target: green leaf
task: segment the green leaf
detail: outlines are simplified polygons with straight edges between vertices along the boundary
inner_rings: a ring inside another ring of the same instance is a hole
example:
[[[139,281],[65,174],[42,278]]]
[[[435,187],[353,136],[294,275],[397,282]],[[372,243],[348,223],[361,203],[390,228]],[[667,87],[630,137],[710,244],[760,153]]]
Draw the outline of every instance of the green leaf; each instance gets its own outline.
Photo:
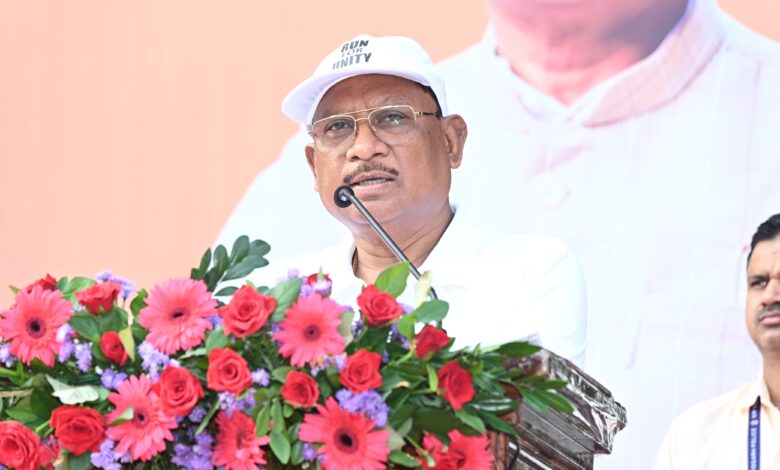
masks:
[[[231,251],[230,258],[230,262],[238,262],[242,260],[249,254],[250,250],[250,245],[248,237],[249,236],[243,235],[237,238],[234,243]]]
[[[146,307],[145,299],[148,295],[148,292],[144,289],[140,289],[137,293],[133,300],[132,300],[130,305],[131,311],[134,317],[138,317],[138,316],[143,308]]]
[[[214,252],[214,259],[215,267],[217,272],[222,273],[226,270],[229,265],[229,259],[226,248],[222,245],[218,245]]]
[[[128,407],[115,419],[109,423],[109,426],[116,426],[132,420],[134,416],[134,411],[133,407]]]
[[[18,294],[19,293],[21,289],[12,285],[10,285],[8,286],[13,294],[14,295]]]
[[[418,466],[419,462],[414,458],[410,455],[406,453],[399,450],[393,450],[389,455],[389,460],[394,463],[400,465],[407,467],[413,468]]]
[[[415,311],[416,318],[418,322],[422,323],[441,322],[446,317],[449,306],[446,301],[438,300],[431,300],[433,301],[426,302],[420,305]]]
[[[465,410],[461,409],[462,410],[456,410],[455,413],[458,419],[462,422],[475,430],[481,434],[484,434],[486,431],[485,425],[481,419]]]
[[[135,360],[135,344],[131,328],[128,327],[122,330],[118,333],[119,338],[128,355],[131,360]]]
[[[246,276],[256,269],[268,265],[268,260],[260,256],[248,256],[241,262],[229,268],[223,276],[222,280],[225,281],[241,278]]]
[[[230,296],[234,294],[238,289],[237,287],[233,286],[229,286],[221,289],[213,295],[218,296]]]
[[[436,433],[441,435],[445,435],[451,430],[458,427],[460,421],[452,414],[442,409],[432,408],[422,408],[415,411],[413,417],[415,426],[420,429]]]
[[[30,409],[36,416],[41,417],[50,416],[51,412],[61,404],[42,388],[35,388],[30,398]]]
[[[198,348],[186,351],[180,358],[181,359],[185,359],[190,357],[205,356],[206,354],[206,349],[205,347],[201,347],[199,348]]]
[[[386,292],[394,297],[398,297],[405,290],[410,271],[409,270],[409,263],[398,263],[380,273],[375,282],[375,286],[378,290]]]
[[[434,391],[438,390],[438,377],[436,372],[434,368],[430,364],[426,364],[427,373],[428,375],[428,379],[430,390]]]
[[[273,431],[282,432],[286,430],[285,420],[283,415],[282,406],[279,401],[274,401],[271,407],[271,418],[273,425]]]
[[[71,455],[73,454],[68,453],[68,465],[70,468],[70,470],[86,470],[91,468],[91,459],[90,461],[91,453],[89,452],[85,452],[78,457]]]
[[[83,277],[75,277],[66,284],[62,290],[62,296],[66,298],[73,298],[73,294],[76,292],[81,291],[92,285],[96,283],[95,281],[89,278]]]
[[[117,332],[126,326],[126,314],[123,318],[121,308],[115,306],[110,311],[96,317],[98,322],[101,334],[107,331],[112,331]]]
[[[271,374],[274,379],[280,382],[284,383],[288,374],[293,368],[289,366],[282,366],[273,370]]]
[[[530,343],[522,341],[524,342],[513,342],[507,343],[501,346],[497,350],[498,352],[509,356],[516,356],[521,357],[530,355],[542,349],[540,346],[534,345]]]
[[[194,280],[202,280],[211,262],[211,249],[209,248],[204,253],[201,258],[200,263],[198,268],[192,269],[190,277]]]
[[[228,338],[220,326],[209,333],[206,338],[205,345],[206,353],[210,353],[213,349],[223,348],[227,346],[229,342]]]
[[[401,335],[410,340],[414,338],[415,333],[414,328],[416,321],[416,317],[414,313],[411,313],[400,318],[398,322],[398,330]]]
[[[70,405],[75,405],[98,400],[101,396],[100,387],[92,385],[87,385],[71,386],[65,383],[59,381],[47,375],[46,378],[54,390],[52,396],[57,397],[63,404]]]
[[[276,426],[270,435],[270,445],[272,450],[282,464],[287,464],[290,457],[291,448],[290,441],[284,433],[276,430]]]
[[[260,437],[265,435],[268,433],[270,421],[270,406],[263,406],[260,410],[257,415],[255,424],[256,428],[256,436]]]
[[[220,400],[215,398],[214,402],[206,415],[196,430],[195,435],[197,435],[204,431],[207,426],[212,418],[216,413],[219,410]]]
[[[257,239],[252,241],[250,245],[250,253],[257,255],[263,255],[268,254],[271,248],[269,244],[262,240]]]
[[[302,283],[302,279],[298,278],[294,278],[283,282],[274,287],[269,293],[272,296],[276,299],[277,305],[275,310],[271,317],[271,321],[278,322],[284,318],[284,313],[293,303],[297,299],[299,295]]]
[[[95,342],[100,340],[100,329],[98,321],[95,317],[90,314],[79,314],[71,317],[68,322],[73,329],[77,333],[85,339]]]
[[[29,400],[25,400],[20,402],[15,406],[6,410],[5,409],[5,414],[15,420],[23,424],[29,423],[39,418],[31,409]]]
[[[518,435],[516,430],[506,422],[492,413],[478,411],[479,416],[483,419],[486,424],[496,431],[504,433],[514,437]]]

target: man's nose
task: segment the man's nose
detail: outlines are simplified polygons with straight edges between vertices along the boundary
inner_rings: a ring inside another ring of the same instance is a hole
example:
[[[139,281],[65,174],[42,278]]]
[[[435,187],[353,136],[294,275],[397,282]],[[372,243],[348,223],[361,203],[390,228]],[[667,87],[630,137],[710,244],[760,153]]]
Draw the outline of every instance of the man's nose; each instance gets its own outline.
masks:
[[[780,303],[780,276],[769,279],[768,283],[766,288],[764,289],[762,303],[765,305],[776,303]]]
[[[369,121],[367,117],[356,119],[354,140],[348,150],[346,156],[348,160],[369,160],[375,157],[386,155],[388,149],[387,145],[380,139],[379,139]]]

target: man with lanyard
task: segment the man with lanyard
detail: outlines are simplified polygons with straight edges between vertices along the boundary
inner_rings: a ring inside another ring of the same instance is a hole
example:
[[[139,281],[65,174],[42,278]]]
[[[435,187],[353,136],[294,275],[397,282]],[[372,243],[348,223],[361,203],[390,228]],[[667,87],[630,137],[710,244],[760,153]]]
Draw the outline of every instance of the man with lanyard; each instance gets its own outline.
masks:
[[[334,200],[334,191],[347,184],[420,271],[432,271],[432,282],[440,298],[451,305],[443,325],[457,346],[488,345],[535,337],[541,345],[582,366],[585,352],[585,284],[579,264],[569,247],[556,238],[540,235],[502,235],[477,229],[458,216],[449,199],[451,170],[460,167],[467,130],[463,117],[448,112],[444,83],[426,52],[412,39],[401,37],[375,37],[359,35],[328,54],[310,77],[291,91],[282,104],[283,112],[308,128],[310,141],[299,148],[300,159],[306,161],[314,178],[314,187],[327,211],[349,230],[338,244],[310,255],[276,262],[257,272],[253,282],[270,286],[291,267],[310,274],[323,269],[333,282],[332,298],[344,304],[354,304],[364,284],[374,283],[379,273],[399,261],[354,206],[342,208]],[[399,301],[412,307],[416,303],[414,287],[409,287]],[[289,188],[298,195],[311,188],[310,184]],[[317,238],[319,227],[315,223],[307,231],[308,237]],[[273,221],[284,226],[285,220]]]
[[[703,402],[686,412],[674,421],[661,448],[656,464],[655,470],[720,468],[727,469],[780,469],[780,346],[780,214],[775,214],[759,226],[752,239],[747,264],[747,288],[746,319],[748,332],[762,356],[763,366],[760,377],[729,394]]]

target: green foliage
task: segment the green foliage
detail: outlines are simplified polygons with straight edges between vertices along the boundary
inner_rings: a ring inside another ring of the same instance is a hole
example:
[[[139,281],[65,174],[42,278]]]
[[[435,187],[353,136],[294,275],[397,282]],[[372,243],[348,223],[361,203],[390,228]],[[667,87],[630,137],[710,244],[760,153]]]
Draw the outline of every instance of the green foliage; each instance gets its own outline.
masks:
[[[383,271],[376,279],[375,286],[378,290],[386,292],[394,297],[398,297],[405,290],[409,273],[409,263],[399,263]]]
[[[270,250],[270,245],[260,240],[249,241],[248,237],[244,235],[236,239],[229,256],[226,248],[222,245],[218,245],[214,250],[208,249],[203,255],[197,268],[192,268],[190,278],[204,281],[209,291],[214,292],[218,283],[248,276],[256,269],[267,265],[269,261],[264,257]],[[231,289],[221,289],[217,295],[232,295]]]

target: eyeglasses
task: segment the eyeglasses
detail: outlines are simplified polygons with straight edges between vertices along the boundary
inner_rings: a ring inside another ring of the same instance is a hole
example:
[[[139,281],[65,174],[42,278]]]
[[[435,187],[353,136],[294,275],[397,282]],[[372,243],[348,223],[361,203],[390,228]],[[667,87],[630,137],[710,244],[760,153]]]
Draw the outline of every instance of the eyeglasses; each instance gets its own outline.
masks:
[[[367,120],[377,138],[389,145],[398,145],[407,142],[414,133],[417,116],[434,116],[438,119],[442,117],[441,112],[425,112],[415,111],[411,105],[389,105],[330,116],[316,121],[309,126],[309,134],[313,137],[315,146],[317,150],[329,156],[337,156],[347,150],[355,140],[358,121]],[[367,117],[357,118],[352,115],[368,112]]]

